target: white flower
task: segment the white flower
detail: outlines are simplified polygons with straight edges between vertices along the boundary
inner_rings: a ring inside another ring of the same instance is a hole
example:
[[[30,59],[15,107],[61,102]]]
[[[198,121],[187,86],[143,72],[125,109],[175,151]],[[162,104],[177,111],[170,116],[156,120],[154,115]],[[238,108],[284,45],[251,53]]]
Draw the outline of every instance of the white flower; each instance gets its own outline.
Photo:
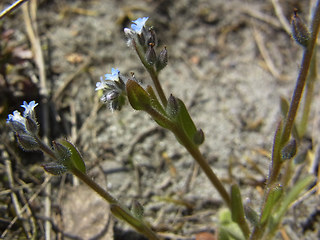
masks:
[[[101,90],[105,88],[106,87],[105,80],[104,82],[102,75],[100,78],[100,82],[97,82],[96,85],[95,91]]]
[[[28,104],[25,100],[23,103],[24,104],[20,106],[24,108],[25,108],[24,114],[23,112],[24,117],[29,116],[33,116],[34,108],[39,104],[34,101],[32,101]]]
[[[22,123],[20,124],[25,125],[26,121],[27,120],[23,117],[21,115],[19,111],[16,110],[12,113],[14,114],[9,114],[8,116],[7,123],[14,122],[14,121],[17,122]]]

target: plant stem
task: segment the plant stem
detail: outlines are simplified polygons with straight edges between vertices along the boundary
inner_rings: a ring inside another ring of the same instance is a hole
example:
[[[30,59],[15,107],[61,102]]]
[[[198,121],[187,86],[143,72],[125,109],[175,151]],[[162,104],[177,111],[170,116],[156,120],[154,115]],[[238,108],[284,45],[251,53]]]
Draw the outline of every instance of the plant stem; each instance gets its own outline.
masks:
[[[309,73],[306,84],[305,94],[302,117],[300,122],[298,126],[298,131],[300,139],[301,138],[305,135],[307,127],[309,116],[310,111],[313,97],[314,87],[314,83],[317,77],[317,61],[316,59],[317,55],[316,53],[317,47],[315,47],[313,52],[313,56],[311,61]]]
[[[292,99],[287,117],[285,122],[281,143],[285,144],[289,139],[292,128],[296,115],[306,81],[311,61],[316,43],[319,30],[320,20],[320,1],[317,1],[314,12],[314,15],[312,19],[311,28],[311,38],[308,45],[305,49],[302,60],[301,66]]]
[[[149,228],[145,222],[132,215],[128,210],[121,206],[121,204],[112,196],[102,188],[87,175],[75,168],[74,167],[71,171],[71,172],[80,179],[98,194],[107,201],[108,201],[111,207],[112,213],[113,213],[118,217],[128,223],[138,231],[143,234],[150,240],[159,240],[159,239],[155,233]]]
[[[195,159],[210,181],[219,193],[222,198],[228,207],[231,208],[231,202],[230,197],[228,193],[217,176],[216,175],[206,160],[201,153],[198,147],[198,146],[191,142],[189,138],[185,135],[184,131],[180,131],[180,129],[173,129],[173,131],[178,138],[182,143],[183,145],[193,157]]]
[[[231,202],[230,197],[228,193],[224,187],[219,179],[213,171],[208,163],[199,150],[198,146],[193,143],[185,133],[185,132],[181,127],[181,125],[172,122],[151,107],[144,109],[149,114],[158,122],[166,123],[167,128],[174,133],[176,137],[198,163],[210,181],[216,189],[229,208],[231,207]]]
[[[144,52],[142,47],[138,44],[138,46],[135,41],[133,41],[133,45],[138,55],[140,60],[144,66],[147,70],[152,79],[153,82],[157,92],[164,107],[164,109],[167,105],[167,99],[165,95],[159,80],[158,75],[155,70],[154,67],[149,65],[145,58]]]
[[[55,160],[57,160],[57,159],[52,149],[47,145],[36,135],[34,135],[35,138],[37,142],[40,146],[39,148],[50,157]]]
[[[149,69],[147,68],[149,73],[151,77],[157,92],[164,107],[164,109],[167,105],[167,99],[162,88],[159,80],[158,75],[153,67]]]
[[[118,201],[102,188],[87,175],[75,168],[74,167],[71,171],[72,173],[80,179],[87,185],[97,193],[103,198],[109,202],[110,204],[114,204],[118,203]]]
[[[293,126],[299,105],[306,82],[310,65],[312,59],[315,46],[319,30],[320,22],[320,0],[318,0],[314,11],[314,15],[312,19],[311,28],[311,38],[308,45],[305,49],[303,55],[301,66],[297,80],[295,89],[293,93],[292,99],[287,116],[284,123],[284,126],[281,138],[279,151],[281,151],[281,147],[282,147],[288,142]],[[274,166],[272,166],[272,170],[268,181],[271,185],[276,181],[280,171],[281,167],[281,161],[274,161],[273,159]],[[280,156],[280,152],[275,154],[276,158]]]
[[[272,165],[270,170],[270,174],[266,184],[264,197],[262,205],[261,216],[263,212],[265,204],[271,191],[270,192],[271,187],[275,184],[278,178],[281,169],[282,163],[281,159],[280,154],[282,148],[288,141],[290,137],[301,98],[304,88],[305,87],[309,69],[317,39],[320,23],[320,0],[318,0],[315,7],[311,25],[311,38],[307,46],[304,50],[301,66],[290,106],[287,116],[285,120],[283,130],[281,136],[280,142],[274,142],[274,150],[272,158]],[[250,239],[253,240],[261,240],[267,224],[258,224],[253,230]]]

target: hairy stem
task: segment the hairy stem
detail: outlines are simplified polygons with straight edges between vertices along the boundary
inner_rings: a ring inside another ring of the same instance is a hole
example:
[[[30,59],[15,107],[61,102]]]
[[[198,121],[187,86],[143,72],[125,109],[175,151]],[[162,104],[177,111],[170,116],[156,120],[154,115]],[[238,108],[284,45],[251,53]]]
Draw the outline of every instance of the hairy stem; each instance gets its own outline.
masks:
[[[320,20],[320,1],[317,1],[314,12],[314,15],[312,19],[311,28],[311,38],[308,45],[305,49],[302,60],[301,66],[297,80],[295,89],[293,94],[292,99],[287,117],[285,122],[284,129],[282,135],[282,144],[286,143],[289,139],[292,128],[294,122],[301,98],[305,85],[313,54],[316,43],[319,30]]]
[[[301,66],[293,94],[292,99],[287,116],[285,120],[283,130],[281,135],[280,142],[274,142],[274,150],[272,158],[272,166],[271,166],[269,178],[268,178],[264,197],[262,207],[261,216],[263,212],[266,202],[271,191],[270,190],[273,185],[277,182],[278,178],[281,168],[282,164],[281,157],[281,149],[289,140],[294,123],[297,112],[305,85],[313,55],[314,50],[316,43],[319,30],[320,22],[320,0],[318,0],[315,7],[314,12],[312,19],[311,26],[311,38],[307,46],[304,50]],[[262,239],[266,226],[266,224],[258,224],[253,230],[250,239],[255,240]],[[275,148],[276,144],[278,146]]]

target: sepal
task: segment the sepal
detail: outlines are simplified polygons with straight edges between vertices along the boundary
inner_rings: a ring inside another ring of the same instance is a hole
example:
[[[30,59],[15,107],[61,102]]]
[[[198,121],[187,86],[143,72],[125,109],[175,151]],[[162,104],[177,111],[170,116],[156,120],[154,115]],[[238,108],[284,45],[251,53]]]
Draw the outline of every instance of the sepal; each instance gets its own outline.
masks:
[[[61,175],[66,172],[68,171],[67,167],[62,164],[58,164],[58,163],[53,162],[51,163],[47,163],[42,165],[42,166],[46,172],[47,172],[53,175],[57,176]]]
[[[292,36],[296,41],[298,43],[304,47],[307,47],[310,41],[311,37],[311,36],[310,32],[305,24],[300,17],[297,12],[297,9],[295,9],[294,12],[294,14],[291,19],[292,32]]]
[[[60,140],[57,142],[66,148],[70,151],[70,157],[64,160],[63,165],[67,167],[69,169],[75,168],[85,174],[86,174],[86,167],[82,157],[77,148],[70,142],[66,140]],[[63,156],[63,153],[62,154]]]
[[[159,54],[156,64],[156,68],[157,72],[161,71],[163,69],[167,66],[168,60],[168,54],[167,49],[168,48],[164,47]]]
[[[39,128],[38,124],[34,119],[27,115],[26,118],[26,129],[31,133],[35,135],[37,135],[39,130]]]
[[[18,134],[17,132],[16,136],[20,145],[23,149],[23,150],[28,151],[34,151],[39,150],[39,144],[33,136],[29,134]]]

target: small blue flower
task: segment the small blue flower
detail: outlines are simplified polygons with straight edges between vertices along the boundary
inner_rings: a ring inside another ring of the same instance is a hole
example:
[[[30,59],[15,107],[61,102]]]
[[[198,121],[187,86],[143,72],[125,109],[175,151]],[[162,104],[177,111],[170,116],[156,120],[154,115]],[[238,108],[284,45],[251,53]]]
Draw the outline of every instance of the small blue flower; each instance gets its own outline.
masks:
[[[139,18],[133,21],[132,20],[133,24],[131,24],[131,29],[137,33],[137,34],[141,34],[143,28],[145,24],[149,17],[142,17],[144,18]]]
[[[121,72],[117,69],[112,68],[111,74],[105,74],[105,80],[110,80],[114,81],[118,79],[119,77],[119,73]]]
[[[96,91],[100,90],[104,90],[101,97],[101,101],[109,104],[111,110],[120,110],[124,104],[125,102],[126,94],[125,87],[125,83],[127,79],[124,76],[120,75],[120,71],[118,69],[112,68],[111,73],[112,74],[105,74],[105,79],[102,78],[104,77],[100,77],[100,82],[96,82]]]
[[[20,106],[26,109],[25,110],[23,114],[25,117],[29,115],[30,116],[34,115],[33,114],[34,108],[39,104],[34,101],[32,101],[28,104],[25,100],[23,103],[24,104]]]
[[[101,90],[105,88],[106,87],[105,80],[104,82],[102,75],[100,78],[100,82],[97,82],[96,85],[95,91]]]

